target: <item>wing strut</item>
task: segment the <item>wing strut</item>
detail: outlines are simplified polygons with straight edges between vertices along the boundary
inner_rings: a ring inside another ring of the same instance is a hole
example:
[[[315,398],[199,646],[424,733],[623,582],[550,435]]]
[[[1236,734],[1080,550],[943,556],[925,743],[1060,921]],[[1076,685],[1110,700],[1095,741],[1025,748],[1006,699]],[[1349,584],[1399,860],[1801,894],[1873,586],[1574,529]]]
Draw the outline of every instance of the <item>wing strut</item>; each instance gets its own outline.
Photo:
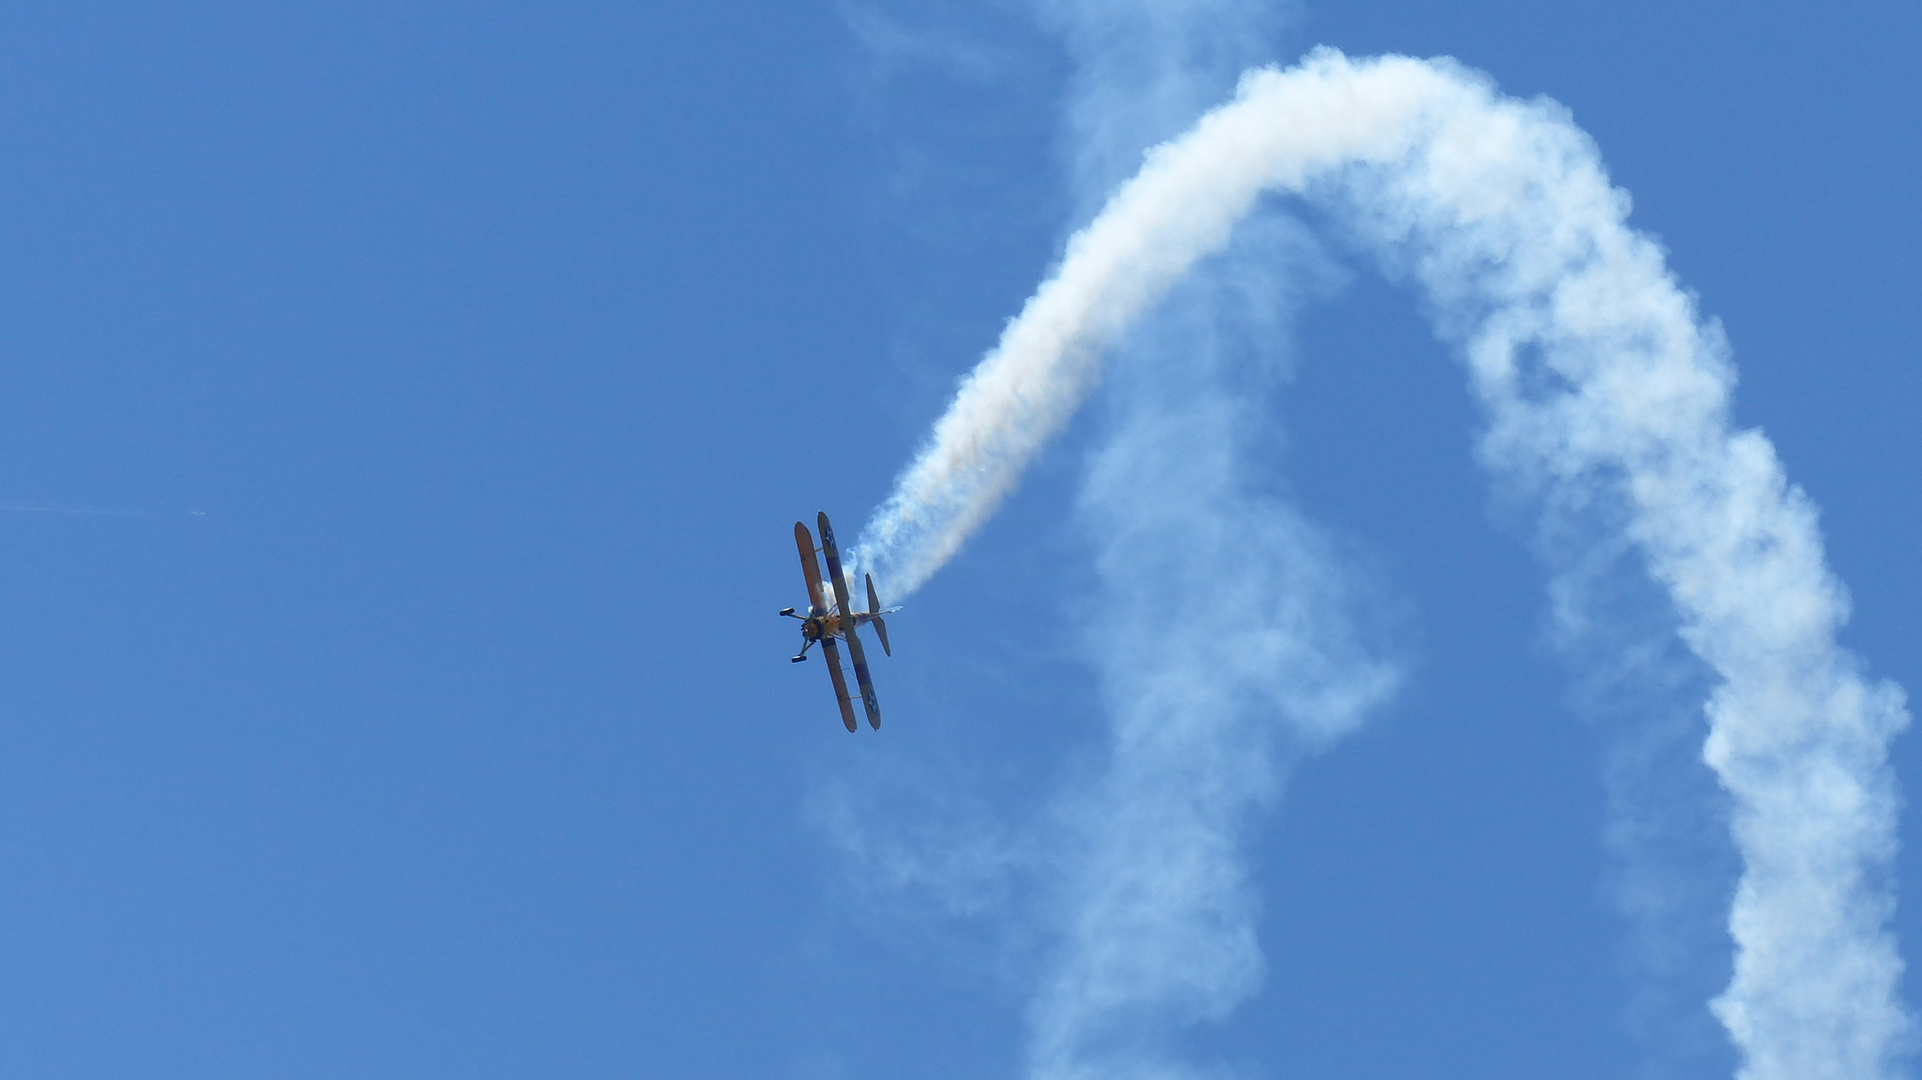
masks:
[[[827,515],[821,511],[816,519],[822,536],[823,549],[841,618],[841,626],[845,637],[869,723],[872,728],[877,729],[882,724],[877,696],[856,630],[855,611],[851,603],[838,551]]]

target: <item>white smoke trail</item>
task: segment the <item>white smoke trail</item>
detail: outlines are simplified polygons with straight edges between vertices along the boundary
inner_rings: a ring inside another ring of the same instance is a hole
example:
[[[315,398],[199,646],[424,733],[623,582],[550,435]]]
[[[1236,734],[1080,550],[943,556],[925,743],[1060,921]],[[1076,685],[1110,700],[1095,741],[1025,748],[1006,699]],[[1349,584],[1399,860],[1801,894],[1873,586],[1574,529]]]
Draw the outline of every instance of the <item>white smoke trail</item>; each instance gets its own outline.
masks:
[[[1220,1019],[1258,988],[1263,964],[1255,933],[1259,903],[1249,881],[1243,841],[1255,811],[1272,800],[1300,751],[1325,745],[1355,727],[1396,685],[1395,667],[1369,656],[1350,621],[1356,590],[1333,543],[1279,500],[1263,493],[1249,445],[1273,424],[1247,386],[1259,379],[1223,330],[1243,326],[1233,293],[1253,258],[1292,254],[1273,237],[1234,250],[1206,276],[1185,282],[1116,371],[1111,428],[1094,456],[1076,509],[1096,544],[1099,617],[1085,628],[1112,731],[1100,775],[1063,793],[1047,834],[1052,903],[1040,915],[1060,939],[1028,1009],[1030,1069],[1035,1078],[1186,1076],[1163,1052],[1167,1036],[1182,1023]],[[1288,223],[1268,219],[1264,231],[1287,233]],[[1181,363],[1151,362],[1174,353]]]
[[[1813,507],[1787,481],[1765,437],[1729,428],[1730,369],[1717,330],[1701,324],[1652,243],[1626,227],[1627,197],[1610,187],[1592,145],[1552,103],[1515,103],[1452,63],[1393,58],[1356,62],[1324,49],[1293,69],[1249,72],[1235,99],[1156,152],[1085,230],[972,376],[864,535],[860,557],[900,596],[927,580],[993,512],[1040,446],[1061,427],[1098,376],[1101,355],[1200,258],[1220,249],[1264,191],[1300,194],[1343,208],[1357,234],[1422,282],[1438,311],[1438,332],[1462,349],[1491,425],[1480,451],[1489,467],[1534,484],[1552,504],[1617,499],[1627,508],[1626,532],[1674,603],[1683,640],[1721,680],[1708,701],[1705,758],[1733,799],[1732,832],[1744,866],[1728,924],[1736,947],[1734,980],[1712,1005],[1743,1056],[1748,1080],[1819,1080],[1888,1076],[1911,1025],[1895,991],[1902,966],[1886,926],[1897,801],[1886,745],[1907,720],[1897,688],[1868,682],[1834,637],[1847,612],[1843,591],[1824,567]],[[1095,1004],[1070,1032],[1037,1032],[1036,1068],[1054,1075],[1078,1075],[1075,1047],[1091,1027],[1118,1019]]]

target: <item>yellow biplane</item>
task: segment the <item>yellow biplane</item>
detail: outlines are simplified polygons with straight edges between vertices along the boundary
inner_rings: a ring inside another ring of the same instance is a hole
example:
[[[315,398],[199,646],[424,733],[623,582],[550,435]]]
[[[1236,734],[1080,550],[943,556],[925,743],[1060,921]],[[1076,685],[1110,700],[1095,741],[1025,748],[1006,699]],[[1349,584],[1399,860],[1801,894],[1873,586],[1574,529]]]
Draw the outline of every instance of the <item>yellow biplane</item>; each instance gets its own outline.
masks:
[[[797,663],[806,660],[808,650],[818,642],[825,656],[845,726],[852,733],[858,728],[840,661],[836,638],[846,640],[868,721],[875,730],[882,724],[878,702],[857,630],[862,624],[871,624],[886,654],[892,656],[883,615],[898,612],[899,608],[882,609],[870,574],[864,576],[869,607],[865,612],[851,610],[849,591],[828,516],[822,511],[817,519],[835,602],[831,607],[825,597],[813,539],[804,523],[796,522],[794,532],[810,600],[809,612],[804,618],[793,608],[785,608],[778,614],[801,620],[804,646],[790,661]]]

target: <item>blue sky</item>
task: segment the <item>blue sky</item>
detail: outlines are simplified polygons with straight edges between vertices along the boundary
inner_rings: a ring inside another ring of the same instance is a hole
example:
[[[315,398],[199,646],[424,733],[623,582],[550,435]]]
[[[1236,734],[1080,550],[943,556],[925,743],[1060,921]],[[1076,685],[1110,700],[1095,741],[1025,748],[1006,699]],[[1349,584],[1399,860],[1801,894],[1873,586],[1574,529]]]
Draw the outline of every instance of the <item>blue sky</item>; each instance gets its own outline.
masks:
[[[27,1076],[1009,1076],[1023,1071],[1024,1015],[1054,943],[1027,876],[996,869],[1002,844],[1098,767],[1107,736],[1096,633],[1108,611],[1081,492],[1128,399],[1099,393],[998,516],[891,624],[896,657],[874,658],[887,727],[843,733],[820,664],[787,665],[801,588],[787,531],[823,508],[851,535],[1090,208],[1064,118],[1082,56],[1023,4],[848,3],[837,7],[347,4],[242,11],[227,5],[14,4],[0,18],[0,410],[0,612],[0,1074]],[[1597,696],[1584,658],[1556,651],[1529,525],[1491,494],[1469,451],[1479,424],[1457,362],[1431,337],[1415,294],[1339,253],[1323,294],[1282,329],[1262,477],[1355,560],[1370,636],[1405,669],[1400,691],[1354,735],[1294,763],[1243,835],[1266,977],[1221,1020],[1172,1028],[1174,1058],[1247,1076],[1727,1076],[1735,1059],[1702,1004],[1728,980],[1720,911],[1734,879],[1686,690]],[[1829,561],[1856,598],[1845,640],[1877,675],[1922,688],[1922,448],[1915,306],[1918,17],[1897,5],[1349,4],[1255,14],[1258,60],[1289,63],[1312,45],[1459,57],[1514,95],[1564,102],[1735,351],[1738,422],[1763,428],[1821,510]],[[1612,796],[1657,809],[1658,836],[1632,858],[1609,846]],[[1633,873],[1656,874],[1675,906],[1652,930],[1613,899]],[[1892,925],[1910,943],[1922,926],[1906,907]],[[949,868],[904,885],[901,866]],[[1898,860],[1905,896],[1922,864]]]

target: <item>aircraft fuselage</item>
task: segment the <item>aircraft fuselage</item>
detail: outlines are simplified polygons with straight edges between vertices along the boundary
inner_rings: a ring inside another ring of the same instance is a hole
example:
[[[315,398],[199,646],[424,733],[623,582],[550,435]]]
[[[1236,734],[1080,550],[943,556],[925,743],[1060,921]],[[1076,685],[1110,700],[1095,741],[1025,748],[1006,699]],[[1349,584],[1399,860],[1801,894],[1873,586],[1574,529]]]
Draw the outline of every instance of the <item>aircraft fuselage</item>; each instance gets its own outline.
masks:
[[[811,616],[802,620],[801,632],[805,641],[820,641],[823,637],[834,638],[844,638],[846,634],[843,617],[838,612],[824,615]],[[853,617],[853,624],[857,627],[873,621],[873,616],[864,612],[856,612]]]

